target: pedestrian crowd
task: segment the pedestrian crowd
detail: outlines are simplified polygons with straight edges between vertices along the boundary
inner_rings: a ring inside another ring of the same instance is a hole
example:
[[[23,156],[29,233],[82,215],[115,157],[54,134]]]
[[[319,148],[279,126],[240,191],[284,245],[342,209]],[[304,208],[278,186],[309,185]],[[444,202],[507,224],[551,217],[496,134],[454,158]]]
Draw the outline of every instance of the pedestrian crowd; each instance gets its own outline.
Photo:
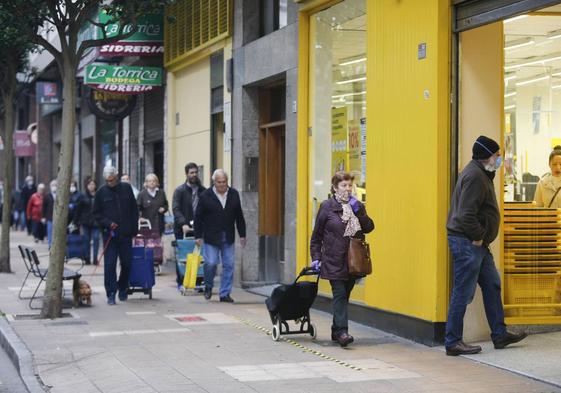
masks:
[[[156,174],[148,174],[140,191],[133,186],[129,174],[119,174],[113,166],[106,167],[103,172],[104,185],[98,188],[94,179],[88,178],[81,193],[76,181],[71,182],[68,212],[68,232],[83,235],[86,264],[97,264],[101,246],[104,253],[104,281],[108,305],[115,305],[117,296],[122,303],[127,300],[133,250],[133,238],[139,233],[139,222],[147,222],[152,231],[162,236],[166,224],[165,215],[173,215],[173,233],[176,240],[191,238],[200,250],[204,260],[204,299],[211,300],[218,264],[223,266],[218,294],[220,302],[234,303],[231,293],[234,273],[236,231],[242,248],[246,246],[246,224],[238,191],[229,185],[229,175],[222,169],[214,170],[211,187],[205,188],[200,182],[198,164],[188,163],[185,167],[185,181],[175,189],[170,210],[167,198]],[[501,293],[501,282],[489,246],[496,238],[499,230],[500,216],[493,180],[502,160],[500,146],[493,140],[481,135],[474,143],[472,159],[459,176],[452,197],[447,224],[448,239],[452,258],[453,284],[445,335],[446,354],[453,356],[480,352],[482,347],[466,344],[463,340],[463,321],[467,306],[473,299],[477,283],[481,287],[486,314],[495,348],[501,349],[526,337],[526,333],[512,333],[506,330]],[[368,215],[364,204],[353,195],[353,176],[346,172],[336,172],[332,179],[330,197],[319,207],[310,241],[311,268],[331,285],[333,317],[330,337],[344,348],[355,340],[349,333],[347,310],[350,296],[355,284],[363,275],[356,275],[351,268],[351,251],[356,245],[355,241],[365,245],[365,234],[374,230],[374,222]],[[13,228],[27,232],[37,242],[47,241],[50,247],[52,241],[53,213],[57,195],[57,181],[50,181],[48,188],[42,182],[36,185],[33,176],[28,176],[23,184],[13,194]],[[561,206],[557,199],[561,176],[561,147],[550,154],[549,161],[552,172],[539,182],[536,202],[540,206]],[[182,289],[184,278],[176,263],[176,280],[178,289]],[[120,272],[117,278],[117,260],[120,264]],[[0,196],[4,190],[0,182]]]

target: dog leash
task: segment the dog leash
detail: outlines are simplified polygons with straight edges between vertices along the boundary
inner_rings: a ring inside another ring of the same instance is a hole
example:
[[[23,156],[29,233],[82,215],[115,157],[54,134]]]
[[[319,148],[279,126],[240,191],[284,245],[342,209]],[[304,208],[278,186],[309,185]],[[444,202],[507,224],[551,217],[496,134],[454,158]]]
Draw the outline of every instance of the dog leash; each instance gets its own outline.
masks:
[[[114,236],[114,232],[110,231],[101,253],[98,257],[97,262],[93,271],[90,276],[90,281],[91,281],[96,272],[98,267],[101,266],[101,260],[105,253],[108,247],[111,240]]]

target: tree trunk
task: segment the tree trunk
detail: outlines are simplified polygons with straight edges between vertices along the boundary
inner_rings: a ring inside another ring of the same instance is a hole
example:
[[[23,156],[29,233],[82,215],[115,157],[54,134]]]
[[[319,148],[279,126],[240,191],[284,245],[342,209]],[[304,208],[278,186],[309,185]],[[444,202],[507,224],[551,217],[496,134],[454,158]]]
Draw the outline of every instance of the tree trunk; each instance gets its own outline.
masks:
[[[62,313],[62,282],[66,247],[69,203],[69,191],[72,174],[73,163],[76,97],[76,91],[75,62],[67,57],[64,61],[63,80],[63,101],[61,143],[61,151],[59,159],[57,181],[57,195],[54,208],[52,242],[50,252],[48,273],[41,315],[42,318],[59,318]]]
[[[5,132],[4,145],[4,162],[2,166],[3,170],[4,187],[3,202],[2,222],[0,240],[0,273],[11,273],[10,260],[10,236],[13,183],[14,185],[13,168],[14,155],[13,146],[14,118],[14,109],[13,100],[15,92],[16,80],[16,73],[14,72],[9,77],[9,85],[2,95],[5,109],[4,120],[4,128]]]

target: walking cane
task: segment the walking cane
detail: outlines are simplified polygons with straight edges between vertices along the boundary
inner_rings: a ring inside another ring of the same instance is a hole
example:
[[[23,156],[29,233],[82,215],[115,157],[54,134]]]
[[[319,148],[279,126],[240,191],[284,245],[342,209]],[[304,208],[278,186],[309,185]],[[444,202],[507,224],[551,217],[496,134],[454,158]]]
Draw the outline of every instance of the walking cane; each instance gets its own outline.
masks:
[[[108,247],[111,240],[114,236],[114,232],[110,230],[108,238],[105,243],[101,253],[98,257],[96,265],[91,275],[90,276],[90,282],[97,270],[97,269],[101,264],[101,260],[105,253]]]

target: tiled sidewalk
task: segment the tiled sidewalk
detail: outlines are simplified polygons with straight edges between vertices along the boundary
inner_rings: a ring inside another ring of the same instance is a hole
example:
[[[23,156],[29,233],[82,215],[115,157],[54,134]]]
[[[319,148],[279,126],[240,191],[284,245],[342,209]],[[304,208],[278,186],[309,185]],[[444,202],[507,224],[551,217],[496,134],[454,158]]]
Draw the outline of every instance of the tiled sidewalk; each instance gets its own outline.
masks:
[[[56,320],[14,320],[11,325],[33,353],[41,379],[54,393],[69,392],[218,392],[436,392],[561,392],[561,389],[466,359],[446,357],[440,349],[427,348],[361,325],[351,324],[351,331],[357,342],[347,349],[341,349],[329,340],[330,315],[313,311],[312,317],[319,330],[316,342],[308,336],[290,336],[289,340],[274,342],[266,332],[271,326],[262,297],[239,290],[234,291],[235,304],[219,303],[216,294],[209,303],[199,294],[179,295],[174,284],[174,266],[165,266],[164,273],[158,277],[153,301],[140,294],[133,294],[127,302],[111,307],[105,304],[101,268],[92,277],[93,267],[83,269],[84,278],[94,287],[93,306],[70,310],[75,317]],[[15,258],[14,275],[0,275],[0,310],[10,314],[31,314],[25,301],[18,300],[16,290],[23,278],[23,265]],[[16,233],[13,244],[29,240]]]

